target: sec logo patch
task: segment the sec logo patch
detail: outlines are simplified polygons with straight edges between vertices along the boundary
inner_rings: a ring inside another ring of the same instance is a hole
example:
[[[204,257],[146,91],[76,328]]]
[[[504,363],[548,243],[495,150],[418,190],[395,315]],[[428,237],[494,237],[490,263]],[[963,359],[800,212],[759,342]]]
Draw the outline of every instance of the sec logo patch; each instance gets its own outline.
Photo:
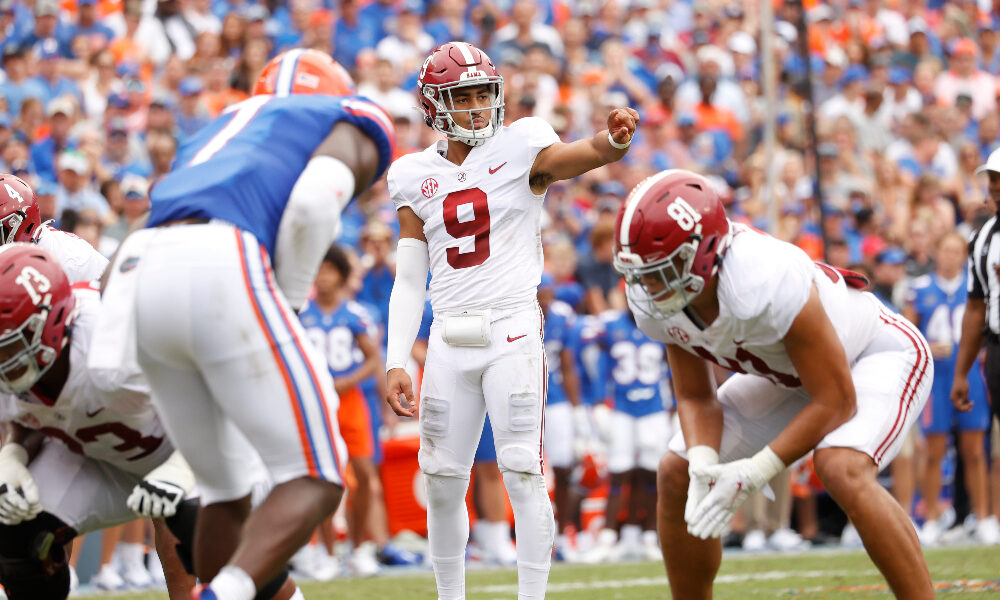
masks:
[[[438,188],[438,182],[433,178],[428,178],[423,181],[420,189],[424,197],[429,199],[435,194]]]
[[[688,334],[684,330],[680,328],[675,326],[668,329],[668,333],[670,337],[676,339],[682,343],[687,343],[690,339]]]

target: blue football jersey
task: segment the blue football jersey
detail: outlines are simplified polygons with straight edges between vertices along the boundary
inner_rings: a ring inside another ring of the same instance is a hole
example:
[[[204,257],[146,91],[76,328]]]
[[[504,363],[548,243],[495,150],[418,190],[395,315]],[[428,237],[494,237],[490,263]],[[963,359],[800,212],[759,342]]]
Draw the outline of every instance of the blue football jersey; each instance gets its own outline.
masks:
[[[280,222],[293,186],[318,146],[327,138],[335,124],[345,122],[356,126],[374,141],[380,156],[376,179],[384,172],[391,160],[394,137],[392,122],[383,110],[367,99],[358,96],[294,95],[283,97],[264,95],[252,97],[231,107],[191,137],[179,148],[171,172],[155,185],[151,193],[150,227],[174,220],[196,218],[223,220],[253,234],[272,256]]]
[[[311,342],[326,358],[331,375],[335,378],[350,374],[366,360],[356,341],[356,336],[363,334],[370,334],[375,325],[371,323],[369,313],[355,301],[345,301],[333,312],[325,312],[311,299],[298,316]]]
[[[568,348],[568,342],[575,319],[575,314],[570,306],[560,301],[553,301],[549,306],[544,321],[544,341],[548,374],[548,384],[546,402],[550,404],[563,402],[568,399],[563,384],[563,375],[561,366],[561,355],[563,350]]]
[[[961,326],[968,294],[966,283],[967,273],[963,270],[959,278],[951,282],[943,281],[935,272],[916,278],[907,290],[906,303],[913,307],[919,316],[919,329],[930,343],[952,343],[953,349],[951,354],[947,359],[935,360],[935,379],[953,373],[961,334]]]
[[[600,343],[607,351],[609,359],[608,370],[610,383],[613,389],[614,410],[624,412],[636,417],[642,417],[665,409],[664,397],[668,397],[666,351],[663,344],[650,338],[639,329],[630,313],[622,311],[609,311],[601,315],[603,328],[599,334]]]
[[[582,400],[585,404],[592,405],[603,402],[607,395],[607,384],[604,376],[606,360],[606,355],[598,342],[598,335],[601,329],[600,320],[594,315],[579,315],[567,336],[566,346],[574,356],[575,364],[580,379]]]

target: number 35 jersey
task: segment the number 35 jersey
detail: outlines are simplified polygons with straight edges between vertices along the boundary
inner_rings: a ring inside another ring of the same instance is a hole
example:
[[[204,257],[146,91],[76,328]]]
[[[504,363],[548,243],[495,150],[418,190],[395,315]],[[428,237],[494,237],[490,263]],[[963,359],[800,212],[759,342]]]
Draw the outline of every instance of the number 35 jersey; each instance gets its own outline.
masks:
[[[631,307],[641,329],[654,339],[679,346],[692,353],[733,371],[758,375],[786,388],[799,388],[801,383],[782,341],[808,299],[813,285],[845,351],[849,363],[853,363],[879,332],[883,324],[880,303],[872,294],[848,288],[842,276],[829,266],[816,264],[798,247],[741,225],[731,223],[732,242],[723,259],[718,275],[719,316],[706,328],[702,330],[682,311],[664,320],[656,320]]]
[[[540,226],[543,196],[534,194],[529,187],[529,175],[538,152],[560,140],[551,126],[541,118],[527,117],[503,127],[482,145],[474,147],[461,165],[455,165],[440,154],[447,148],[443,141],[420,152],[407,155],[396,160],[388,171],[388,190],[396,209],[409,206],[424,223],[423,232],[428,244],[431,276],[430,297],[434,313],[486,309],[517,309],[534,304],[543,266]]]
[[[62,443],[75,453],[106,462],[127,472],[143,475],[163,462],[174,451],[150,401],[150,390],[141,371],[114,374],[113,381],[104,381],[98,373],[87,368],[87,356],[100,309],[100,295],[95,289],[78,285],[74,289],[78,313],[73,323],[71,340],[64,352],[69,352],[70,365],[67,381],[56,399],[46,398],[34,388],[20,396],[0,394],[0,421],[17,423],[27,428],[37,430]]]

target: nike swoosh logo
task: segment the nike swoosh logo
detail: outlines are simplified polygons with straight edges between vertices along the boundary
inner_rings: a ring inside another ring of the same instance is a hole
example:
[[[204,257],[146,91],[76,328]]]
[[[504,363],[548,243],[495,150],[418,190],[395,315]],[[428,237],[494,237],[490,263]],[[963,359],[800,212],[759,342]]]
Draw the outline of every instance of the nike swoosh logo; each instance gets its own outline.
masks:
[[[507,337],[507,341],[509,342],[513,342],[519,339],[526,337],[526,334],[522,334],[522,335],[512,338],[508,335]]]
[[[501,168],[507,164],[506,160],[505,162],[495,168],[488,168],[489,172],[491,175],[500,170]]]
[[[92,412],[86,412],[86,417],[91,418],[95,416],[101,412],[106,408],[102,407]]]

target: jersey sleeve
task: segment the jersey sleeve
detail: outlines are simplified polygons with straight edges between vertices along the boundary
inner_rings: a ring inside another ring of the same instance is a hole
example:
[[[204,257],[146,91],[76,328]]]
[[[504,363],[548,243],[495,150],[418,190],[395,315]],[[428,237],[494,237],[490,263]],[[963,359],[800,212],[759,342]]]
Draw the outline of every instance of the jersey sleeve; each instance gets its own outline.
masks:
[[[381,107],[364,97],[356,96],[342,99],[341,105],[344,110],[344,120],[359,128],[374,142],[379,153],[379,161],[375,181],[387,170],[394,154],[395,148],[395,131],[393,121]]]
[[[985,298],[985,287],[975,267],[974,250],[978,237],[983,234],[981,229],[974,233],[968,245],[968,250],[967,267],[968,271],[967,284],[968,297],[974,299],[981,300]]]
[[[401,186],[399,180],[401,168],[400,164],[407,160],[405,156],[394,162],[390,168],[387,175],[387,186],[389,196],[395,210],[398,210],[404,207],[414,208],[412,199],[407,198],[402,192]]]
[[[528,165],[533,164],[535,159],[540,151],[561,140],[549,123],[540,117],[524,117],[514,122],[510,127],[525,139],[527,143],[529,155]]]
[[[808,300],[817,271],[813,262],[798,248],[761,234],[748,232],[737,239],[727,253],[723,265],[727,272],[719,289],[740,328],[739,335],[748,345],[770,345],[783,339]],[[767,257],[767,264],[761,264],[761,257]],[[735,243],[746,238],[743,244]]]

